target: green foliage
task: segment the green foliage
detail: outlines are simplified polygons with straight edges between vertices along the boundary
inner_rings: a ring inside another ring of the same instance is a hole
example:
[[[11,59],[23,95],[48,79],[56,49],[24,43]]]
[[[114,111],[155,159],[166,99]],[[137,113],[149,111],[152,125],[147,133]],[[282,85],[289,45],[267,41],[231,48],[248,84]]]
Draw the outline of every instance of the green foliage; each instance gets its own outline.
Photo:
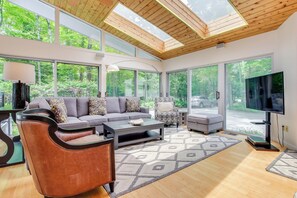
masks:
[[[96,96],[98,92],[98,67],[85,66],[79,65],[67,64],[63,63],[59,63],[57,68],[58,76],[58,96],[74,96],[78,97],[85,96]]]
[[[245,108],[246,105],[245,100],[246,102],[245,95],[245,79],[258,76],[267,74],[272,72],[271,71],[272,59],[269,57],[266,58],[256,59],[238,62],[236,63],[227,64],[226,67],[227,71],[227,80],[226,84],[228,93],[227,96],[228,109],[240,109],[246,111],[250,111]]]
[[[147,107],[151,109],[154,109],[154,101],[157,96],[158,98],[160,94],[159,91],[160,89],[159,85],[160,77],[158,73],[142,72],[138,72],[138,96],[140,96],[142,102],[142,106],[145,107]]]
[[[77,32],[70,29],[64,26],[60,26],[60,42],[62,45],[78,47],[83,48],[96,50],[100,50],[100,42],[90,38]]]
[[[193,69],[192,74],[192,96],[204,96],[209,99],[209,100],[214,101],[216,100],[215,95],[218,85],[218,67],[216,66],[209,66],[207,67]]]
[[[6,0],[3,0],[2,15],[2,24],[0,24],[0,34],[15,37],[33,40],[37,40],[52,43],[54,40],[54,22],[44,18],[22,8],[11,3]]]
[[[169,73],[169,78],[170,96],[174,97],[175,101],[175,105],[178,107],[183,108],[187,107],[187,73],[186,71],[183,71],[179,72]]]
[[[107,88],[107,92],[108,96],[134,96],[135,88],[135,72],[131,70],[129,70],[121,69],[121,70],[117,72],[113,72],[107,73],[107,78],[106,82]]]

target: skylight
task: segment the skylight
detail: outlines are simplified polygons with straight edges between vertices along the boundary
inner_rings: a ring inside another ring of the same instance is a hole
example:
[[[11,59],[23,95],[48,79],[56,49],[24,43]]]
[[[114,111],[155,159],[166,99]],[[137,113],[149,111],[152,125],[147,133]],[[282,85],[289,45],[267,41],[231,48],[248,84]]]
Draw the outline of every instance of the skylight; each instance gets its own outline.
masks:
[[[169,35],[160,29],[143,18],[129,9],[119,3],[115,8],[113,11],[141,28],[154,35],[160,39],[164,41],[171,38]]]
[[[181,1],[192,11],[202,20],[206,23],[209,23],[219,18],[233,14],[236,14],[236,12],[232,5],[230,4],[228,0],[179,0]]]

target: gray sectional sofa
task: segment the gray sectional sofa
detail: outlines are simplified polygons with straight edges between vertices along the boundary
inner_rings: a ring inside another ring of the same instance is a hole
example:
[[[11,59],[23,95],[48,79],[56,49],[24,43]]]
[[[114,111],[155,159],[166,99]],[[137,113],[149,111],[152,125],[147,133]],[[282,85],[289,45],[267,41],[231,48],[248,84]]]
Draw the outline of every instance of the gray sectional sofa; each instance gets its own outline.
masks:
[[[135,98],[139,100],[139,98],[135,97],[106,97],[106,102],[107,114],[102,116],[103,115],[89,115],[89,106],[88,108],[89,98],[87,97],[59,97],[63,98],[67,109],[67,114],[68,118],[66,123],[60,123],[59,126],[63,128],[69,128],[86,127],[91,126],[96,127],[96,132],[103,133],[103,127],[102,123],[107,122],[115,121],[136,119],[143,118],[151,118],[151,115],[149,113],[149,109],[141,107],[141,112],[126,112],[126,98]],[[36,108],[43,108],[50,109],[48,102],[50,98],[37,98],[32,101],[28,106],[29,109]]]

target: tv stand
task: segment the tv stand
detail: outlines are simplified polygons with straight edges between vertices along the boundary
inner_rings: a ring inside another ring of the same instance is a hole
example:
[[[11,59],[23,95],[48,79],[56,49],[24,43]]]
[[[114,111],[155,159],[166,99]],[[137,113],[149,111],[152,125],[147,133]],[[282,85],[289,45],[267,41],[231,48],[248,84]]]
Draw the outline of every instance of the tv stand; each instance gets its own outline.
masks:
[[[261,125],[265,125],[266,127],[265,138],[263,138],[255,136],[248,136],[246,140],[254,149],[264,151],[279,151],[279,149],[275,147],[271,144],[271,114],[270,112],[266,112],[265,115],[266,119],[262,122],[251,122],[254,124]]]

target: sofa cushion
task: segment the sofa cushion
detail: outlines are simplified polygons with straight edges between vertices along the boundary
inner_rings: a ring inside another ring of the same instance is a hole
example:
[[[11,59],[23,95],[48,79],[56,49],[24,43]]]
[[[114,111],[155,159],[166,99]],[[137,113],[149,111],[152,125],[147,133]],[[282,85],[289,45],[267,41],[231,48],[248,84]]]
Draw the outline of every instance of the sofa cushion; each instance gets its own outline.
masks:
[[[125,111],[130,112],[140,112],[140,100],[135,99],[131,99],[127,98],[126,106],[127,110]]]
[[[90,126],[93,126],[102,125],[103,122],[107,122],[108,120],[107,118],[100,115],[87,115],[79,117],[80,120],[89,122]]]
[[[56,123],[65,123],[67,120],[67,115],[63,106],[61,103],[56,103],[58,104],[53,104],[51,107],[51,111],[54,113],[56,121],[58,122]]]
[[[135,97],[131,96],[132,97],[119,97],[120,112],[122,113],[126,112],[127,105],[126,107],[127,98],[128,99],[132,99],[139,100],[140,102],[140,98],[139,97]]]
[[[221,122],[223,122],[223,116],[219,114],[202,113],[196,113],[198,114],[194,113],[196,114],[189,114],[187,118],[188,122],[194,122],[202,124],[207,124],[205,125]]]
[[[61,128],[69,129],[78,128],[90,127],[89,123],[86,121],[82,121],[75,117],[67,117],[67,121],[64,123],[60,123],[57,125]]]
[[[89,99],[89,115],[105,115],[107,113],[106,108],[106,99],[104,98],[98,98],[94,97]]]
[[[122,114],[125,115],[129,116],[130,119],[134,119],[145,118],[151,118],[151,115],[147,113],[135,112],[127,112]]]
[[[118,113],[109,113],[111,114],[106,114],[104,117],[108,119],[108,121],[118,121],[125,120],[129,120],[129,116],[124,114]]]
[[[89,98],[87,97],[81,97],[77,98],[77,117],[79,117],[84,116],[89,114],[88,104],[89,102]]]
[[[67,109],[67,116],[70,116],[77,117],[77,101],[75,97],[64,97],[63,99],[66,107]]]
[[[107,113],[120,113],[119,98],[117,97],[106,97],[106,103],[107,109]]]

